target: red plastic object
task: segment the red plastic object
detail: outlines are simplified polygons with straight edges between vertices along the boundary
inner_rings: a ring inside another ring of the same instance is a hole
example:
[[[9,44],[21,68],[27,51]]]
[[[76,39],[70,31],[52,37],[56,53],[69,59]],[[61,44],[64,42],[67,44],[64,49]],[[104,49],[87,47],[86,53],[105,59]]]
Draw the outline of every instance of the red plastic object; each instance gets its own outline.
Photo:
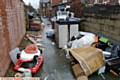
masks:
[[[41,25],[42,24],[38,23],[31,22],[30,25],[31,28],[39,30],[41,29]]]
[[[38,47],[34,44],[30,44],[32,45],[28,45],[25,49],[24,51],[29,54],[32,54],[37,53],[38,49]]]
[[[37,63],[34,67],[30,68],[26,68],[28,69],[33,73],[31,74],[36,74],[42,67],[44,60],[43,56],[39,56],[37,62]],[[18,69],[22,67],[20,66],[25,62],[32,62],[30,61],[24,61],[20,59],[19,58],[14,68],[15,72],[16,71],[20,70]]]

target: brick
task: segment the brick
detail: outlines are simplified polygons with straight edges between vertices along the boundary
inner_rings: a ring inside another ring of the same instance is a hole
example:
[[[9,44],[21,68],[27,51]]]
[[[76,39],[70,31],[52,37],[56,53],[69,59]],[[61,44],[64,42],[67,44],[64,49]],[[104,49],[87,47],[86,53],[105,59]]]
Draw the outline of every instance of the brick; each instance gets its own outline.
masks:
[[[11,50],[17,46],[18,46],[22,39],[26,31],[25,30],[25,25],[24,21],[25,21],[23,14],[24,16],[24,9],[23,4],[21,4],[20,0],[1,0],[0,5],[0,40],[1,44],[0,49],[0,59],[3,59],[1,60],[0,61],[0,69],[2,68],[2,70],[0,70],[0,75],[0,76],[4,76],[8,68],[10,63],[10,59],[9,54],[10,50]],[[6,64],[6,65],[4,64],[5,62]],[[21,26],[22,23],[22,28]]]
[[[63,2],[61,1],[63,0],[52,0],[52,5],[57,5]]]
[[[114,20],[106,19],[97,19],[90,17],[88,17],[87,20],[88,21],[83,23],[84,25],[84,30],[87,31],[93,32],[96,33],[103,34],[107,36],[112,39],[119,41],[120,41],[119,37],[120,39],[120,24],[119,20],[115,20],[114,22]]]

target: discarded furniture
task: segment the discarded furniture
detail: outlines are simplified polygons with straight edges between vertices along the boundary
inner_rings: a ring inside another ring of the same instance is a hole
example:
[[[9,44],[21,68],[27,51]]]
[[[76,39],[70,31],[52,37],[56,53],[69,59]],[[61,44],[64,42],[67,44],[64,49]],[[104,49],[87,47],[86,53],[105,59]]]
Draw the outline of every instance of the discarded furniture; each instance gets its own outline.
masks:
[[[70,38],[74,36],[78,33],[80,21],[80,19],[76,18],[71,18],[67,20],[60,20],[55,22],[55,39],[57,44],[59,48],[63,48],[67,43],[69,39],[70,41]]]

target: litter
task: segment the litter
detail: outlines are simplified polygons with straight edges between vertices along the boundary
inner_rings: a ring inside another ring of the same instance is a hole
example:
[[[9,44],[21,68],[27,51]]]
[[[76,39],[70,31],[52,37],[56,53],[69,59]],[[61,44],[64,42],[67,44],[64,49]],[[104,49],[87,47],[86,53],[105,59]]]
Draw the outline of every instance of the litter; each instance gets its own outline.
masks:
[[[9,54],[11,59],[14,64],[16,64],[17,60],[17,56],[16,58],[17,54],[21,53],[19,49],[20,48],[16,48],[12,50],[12,52],[11,50]]]
[[[110,72],[112,74],[117,77],[120,76],[120,58],[118,57],[114,58],[113,58],[106,60],[106,72]]]
[[[110,70],[110,74],[111,73],[116,76],[118,76],[120,75],[115,72],[116,71]]]
[[[85,46],[89,46],[93,43],[95,42],[95,35],[86,35],[80,38],[81,39],[76,40],[72,43],[72,47],[70,48],[80,48]]]
[[[86,32],[79,32],[79,34],[72,37],[68,43],[64,47],[66,54],[66,58],[73,62],[72,57],[74,57],[80,65],[79,69],[81,66],[82,70],[86,76],[88,76],[94,72],[98,70],[98,75],[100,75],[101,76],[103,80],[107,79],[106,78],[103,74],[103,73],[108,72],[112,73],[113,75],[118,76],[120,75],[120,45],[116,45],[112,43],[110,43],[109,39],[105,37],[100,37],[92,33]],[[97,48],[101,50],[98,50],[98,54],[96,53],[96,56],[95,54],[95,50],[91,50],[93,49],[90,47],[95,47],[96,49],[96,51],[97,53]],[[75,69],[77,69],[76,73],[73,74],[79,73],[82,72],[77,68]],[[94,56],[92,56],[90,57],[89,53],[91,53],[91,56],[94,52]],[[101,55],[103,57],[100,57],[100,53]],[[96,64],[101,63],[98,65]],[[98,56],[99,53],[99,58]],[[91,60],[89,59],[92,58]],[[76,63],[75,61],[74,64]],[[90,48],[87,48],[88,47]],[[92,69],[93,68],[95,69]]]
[[[103,74],[104,72],[105,74],[105,71],[106,67],[105,66],[101,67],[98,71],[98,75],[102,75],[100,76],[105,80],[106,79]]]
[[[30,36],[30,37],[37,38],[42,38],[42,35],[38,35],[38,36],[31,34],[26,34]]]
[[[23,72],[24,77],[32,77],[31,71],[29,69]]]
[[[47,30],[46,34],[47,38],[53,38],[54,32],[54,30],[52,29],[48,29],[50,30]]]
[[[84,47],[82,48],[70,49],[70,53],[79,63],[86,76],[88,76],[99,69],[100,68],[104,65],[105,65],[105,60],[101,50],[97,49],[98,48],[88,47]]]
[[[34,38],[27,34],[26,36],[32,43],[37,44],[37,43]]]
[[[43,46],[43,45],[39,43],[35,44],[39,47]]]
[[[34,74],[38,72],[38,71],[42,66],[44,59],[42,55],[41,54],[41,53],[38,48],[35,44],[30,44],[32,45],[28,45],[25,49],[26,50],[22,50],[22,52],[18,55],[16,56],[18,59],[15,65],[14,70],[16,71],[25,72],[29,70],[30,70],[31,73]]]
[[[33,21],[30,22],[30,30],[35,31],[41,30],[42,28],[41,23],[39,18],[35,18],[31,20]]]
[[[83,75],[84,76],[80,76],[76,79],[79,80],[88,80],[88,77]]]
[[[111,49],[111,54],[112,52],[111,57],[114,58],[112,57],[116,58],[114,57],[120,57],[120,45],[113,45]]]
[[[109,39],[104,37],[102,37],[98,40],[104,43],[108,43]]]
[[[37,38],[36,41],[38,43],[42,42],[43,41],[39,38]]]
[[[103,51],[104,56],[107,57],[111,57],[111,53],[106,51]]]
[[[41,25],[44,29],[45,25],[42,21]]]
[[[54,41],[53,43],[52,41],[52,45],[55,45]]]
[[[98,75],[104,73],[105,73],[105,71],[106,67],[104,66],[100,68],[98,72]]]
[[[100,74],[103,79],[104,80],[106,80],[105,76],[102,74]]]
[[[80,31],[80,33],[79,31],[80,35],[95,35],[93,33],[89,32],[84,32]]]
[[[93,43],[98,42],[98,36],[95,35],[95,34],[88,32],[84,32],[80,31],[78,35],[72,37],[70,40],[67,44],[67,46],[66,44],[64,48],[81,48],[87,46],[91,46]]]
[[[33,44],[35,44],[39,47],[43,47],[44,49],[44,47],[40,42],[40,38],[42,38],[42,36],[41,35],[37,36],[27,34],[26,36],[28,40],[29,39]],[[38,40],[39,40],[39,41],[38,42]]]
[[[105,49],[109,47],[108,43],[100,42],[99,43],[96,47],[103,50],[103,51],[107,50]]]
[[[81,67],[80,64],[76,64],[72,66],[73,71],[76,78],[77,78],[82,75],[85,75],[84,72]]]
[[[17,73],[16,72],[15,77],[23,77],[23,74],[21,73]]]

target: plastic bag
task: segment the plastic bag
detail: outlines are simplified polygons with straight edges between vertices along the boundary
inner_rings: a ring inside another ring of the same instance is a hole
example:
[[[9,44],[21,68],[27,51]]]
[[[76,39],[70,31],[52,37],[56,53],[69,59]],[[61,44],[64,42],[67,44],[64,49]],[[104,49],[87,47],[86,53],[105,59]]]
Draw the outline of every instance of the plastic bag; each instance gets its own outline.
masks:
[[[120,57],[120,45],[113,45],[112,50],[111,48],[111,53],[112,53],[111,57]]]
[[[81,38],[74,41],[73,40],[72,48],[80,48],[85,46],[89,46],[93,43],[95,42],[95,35],[93,34],[89,34],[87,35],[86,35]]]

